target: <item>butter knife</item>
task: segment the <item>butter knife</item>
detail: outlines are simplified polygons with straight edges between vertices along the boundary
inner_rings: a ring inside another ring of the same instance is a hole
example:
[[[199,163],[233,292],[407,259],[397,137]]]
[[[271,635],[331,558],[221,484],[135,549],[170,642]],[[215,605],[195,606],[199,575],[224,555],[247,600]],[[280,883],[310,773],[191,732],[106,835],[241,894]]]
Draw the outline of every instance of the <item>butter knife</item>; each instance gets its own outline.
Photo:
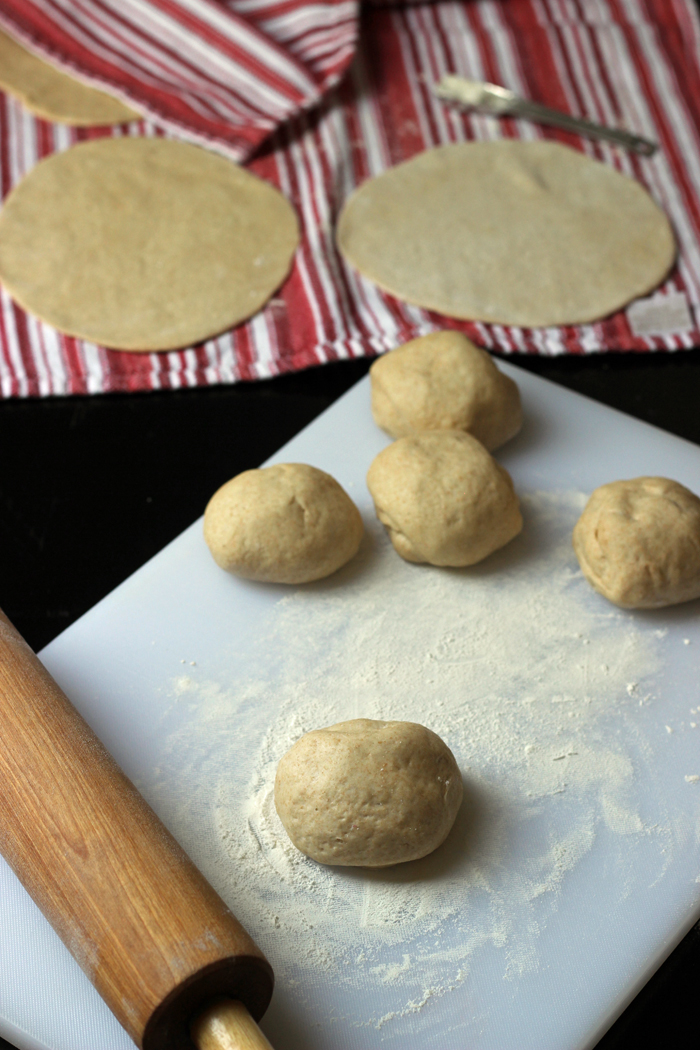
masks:
[[[454,75],[445,75],[433,88],[434,94],[443,101],[451,102],[480,113],[495,115],[509,115],[530,120],[537,123],[559,127],[591,138],[608,140],[646,156],[651,156],[659,148],[656,143],[621,129],[607,127],[560,111],[523,98],[503,87],[485,82],[473,81]]]

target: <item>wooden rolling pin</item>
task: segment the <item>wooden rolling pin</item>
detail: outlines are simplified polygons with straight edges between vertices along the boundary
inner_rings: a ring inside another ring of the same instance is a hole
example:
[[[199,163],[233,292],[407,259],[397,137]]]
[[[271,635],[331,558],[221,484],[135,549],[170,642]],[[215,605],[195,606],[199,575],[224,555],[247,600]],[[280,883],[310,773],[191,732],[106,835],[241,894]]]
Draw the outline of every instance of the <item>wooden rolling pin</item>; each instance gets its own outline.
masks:
[[[255,1022],[263,1015],[272,995],[273,977],[269,963],[237,920],[171,836],[0,609],[0,851],[134,1042],[145,1050],[262,1050],[270,1046]]]

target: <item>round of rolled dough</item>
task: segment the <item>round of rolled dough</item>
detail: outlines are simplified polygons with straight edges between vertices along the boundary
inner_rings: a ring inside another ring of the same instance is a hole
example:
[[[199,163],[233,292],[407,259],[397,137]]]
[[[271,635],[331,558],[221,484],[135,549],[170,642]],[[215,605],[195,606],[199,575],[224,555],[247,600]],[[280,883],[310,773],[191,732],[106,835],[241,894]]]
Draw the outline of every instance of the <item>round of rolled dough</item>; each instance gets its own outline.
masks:
[[[679,483],[662,477],[641,477],[604,484],[593,492],[573,531],[573,546],[583,573],[593,587],[613,603],[624,608],[657,608],[686,601],[700,597],[700,498]]]
[[[363,534],[363,522],[357,507],[339,484],[327,473],[306,464],[288,463],[243,472],[222,486],[209,501],[204,514],[204,537],[217,564],[229,572],[250,579],[273,583],[300,584],[324,578],[337,570],[357,553]]]
[[[66,74],[30,52],[6,33],[0,30],[0,87],[19,99],[30,111],[47,120],[74,125],[98,126],[116,124],[138,119],[140,115],[116,98],[101,90],[93,88]]]
[[[386,527],[394,547],[403,558],[411,562],[460,567],[475,564],[514,538],[522,529],[522,517],[510,475],[494,459],[477,439],[462,431],[436,429],[401,438],[380,452],[369,468],[367,482],[379,519]]]
[[[380,867],[422,858],[439,846],[449,834],[462,800],[463,788],[460,772],[452,752],[437,734],[413,722],[371,720],[359,718],[307,733],[287,752],[278,765],[274,795],[277,812],[294,846],[317,862],[334,865]]]
[[[298,241],[298,223],[293,207],[274,187],[220,156],[190,144],[157,138],[122,137],[92,140],[42,160],[10,193],[0,214],[0,280],[19,304],[59,330],[116,349],[140,351],[182,348],[228,329],[258,311],[287,276]]]
[[[675,242],[668,219],[639,183],[568,147],[552,142],[502,141],[454,144],[433,148],[362,184],[347,201],[339,218],[337,238],[341,253],[364,275],[395,296],[451,317],[522,326],[541,326],[580,323],[602,318],[659,285],[675,261]]]
[[[376,423],[394,438],[429,429],[459,429],[472,434],[489,450],[495,449],[515,435],[522,425],[522,411],[518,387],[514,381],[500,372],[490,355],[476,346],[463,334],[452,331],[441,331],[415,339],[378,358],[370,368],[372,411]]]

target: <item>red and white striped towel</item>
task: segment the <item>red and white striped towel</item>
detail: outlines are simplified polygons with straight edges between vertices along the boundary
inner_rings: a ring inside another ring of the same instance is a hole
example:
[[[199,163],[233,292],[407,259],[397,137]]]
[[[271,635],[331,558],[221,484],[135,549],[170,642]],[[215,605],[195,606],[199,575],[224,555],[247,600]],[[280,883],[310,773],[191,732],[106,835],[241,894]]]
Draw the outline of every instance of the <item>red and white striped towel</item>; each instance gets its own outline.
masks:
[[[351,60],[356,43],[358,0],[236,0],[1,0],[0,23],[35,52],[98,86],[103,86],[165,128],[220,149],[239,161],[245,160],[273,129],[298,111],[312,107],[341,77]]]
[[[0,292],[0,386],[5,396],[135,390],[203,385],[266,377],[335,359],[379,353],[417,335],[446,326],[462,329],[480,344],[499,351],[553,354],[621,350],[673,350],[700,344],[697,322],[679,335],[635,337],[624,311],[597,324],[539,329],[454,322],[387,296],[344,264],[334,246],[333,227],[340,208],[355,185],[424,149],[445,142],[504,137],[559,139],[640,180],[670,215],[679,241],[679,264],[660,292],[684,295],[691,312],[700,306],[700,19],[693,0],[449,0],[437,3],[364,8],[356,56],[347,75],[316,104],[294,102],[295,115],[281,123],[249,162],[250,169],[279,187],[299,210],[304,235],[290,279],[260,314],[233,331],[178,353],[138,355],[113,352],[61,334],[26,314]],[[650,159],[521,121],[462,114],[434,99],[430,85],[447,72],[500,83],[538,101],[603,123],[619,124],[661,143],[661,150]],[[35,119],[10,98],[0,99],[0,182],[3,195],[43,156],[86,138],[107,134],[199,136],[229,151],[244,147],[220,140],[210,129],[185,127],[197,112],[190,96],[187,122],[150,107],[154,118],[113,130],[70,129]],[[335,54],[338,60],[329,83],[348,59],[337,39],[335,52],[320,27],[318,7],[342,9],[342,5],[261,4],[260,0],[208,1],[208,6],[252,21],[279,46],[304,65],[322,92],[324,55]],[[88,2],[37,0],[34,8],[84,10]],[[191,0],[157,1],[161,10],[187,9]],[[26,2],[0,0],[0,13],[23,8]]]

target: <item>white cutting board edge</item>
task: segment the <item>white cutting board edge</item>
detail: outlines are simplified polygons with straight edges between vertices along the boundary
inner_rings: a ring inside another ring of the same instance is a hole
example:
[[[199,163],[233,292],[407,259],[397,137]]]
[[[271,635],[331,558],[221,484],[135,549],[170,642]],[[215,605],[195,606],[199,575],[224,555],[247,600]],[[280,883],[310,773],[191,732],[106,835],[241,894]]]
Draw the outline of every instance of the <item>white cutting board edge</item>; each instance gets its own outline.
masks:
[[[497,453],[520,488],[590,489],[613,478],[645,473],[671,476],[700,492],[700,448],[504,363],[503,370],[517,380],[522,392],[527,422],[521,435]],[[132,1045],[5,865],[0,868],[0,905],[0,1033],[24,1050],[121,1050]],[[119,647],[114,631],[123,630],[126,621],[146,615],[133,605],[137,596],[141,603],[149,593],[156,608],[162,597],[151,585],[185,571],[194,545],[201,543],[199,521],[49,645],[40,656],[130,775],[138,777],[139,752],[121,719],[122,713],[100,706],[100,657],[106,644]],[[388,440],[372,424],[368,406],[368,381],[364,379],[273,457],[271,461],[302,460],[330,471],[359,500],[358,491],[371,458]],[[629,982],[623,995],[601,1016],[580,1046],[593,1046],[700,915],[700,888],[692,906],[684,906]],[[139,656],[127,647],[122,653],[132,678]],[[205,616],[207,603],[204,587],[192,600]],[[173,638],[174,647],[186,645],[186,638]],[[253,601],[258,592],[245,592]]]

